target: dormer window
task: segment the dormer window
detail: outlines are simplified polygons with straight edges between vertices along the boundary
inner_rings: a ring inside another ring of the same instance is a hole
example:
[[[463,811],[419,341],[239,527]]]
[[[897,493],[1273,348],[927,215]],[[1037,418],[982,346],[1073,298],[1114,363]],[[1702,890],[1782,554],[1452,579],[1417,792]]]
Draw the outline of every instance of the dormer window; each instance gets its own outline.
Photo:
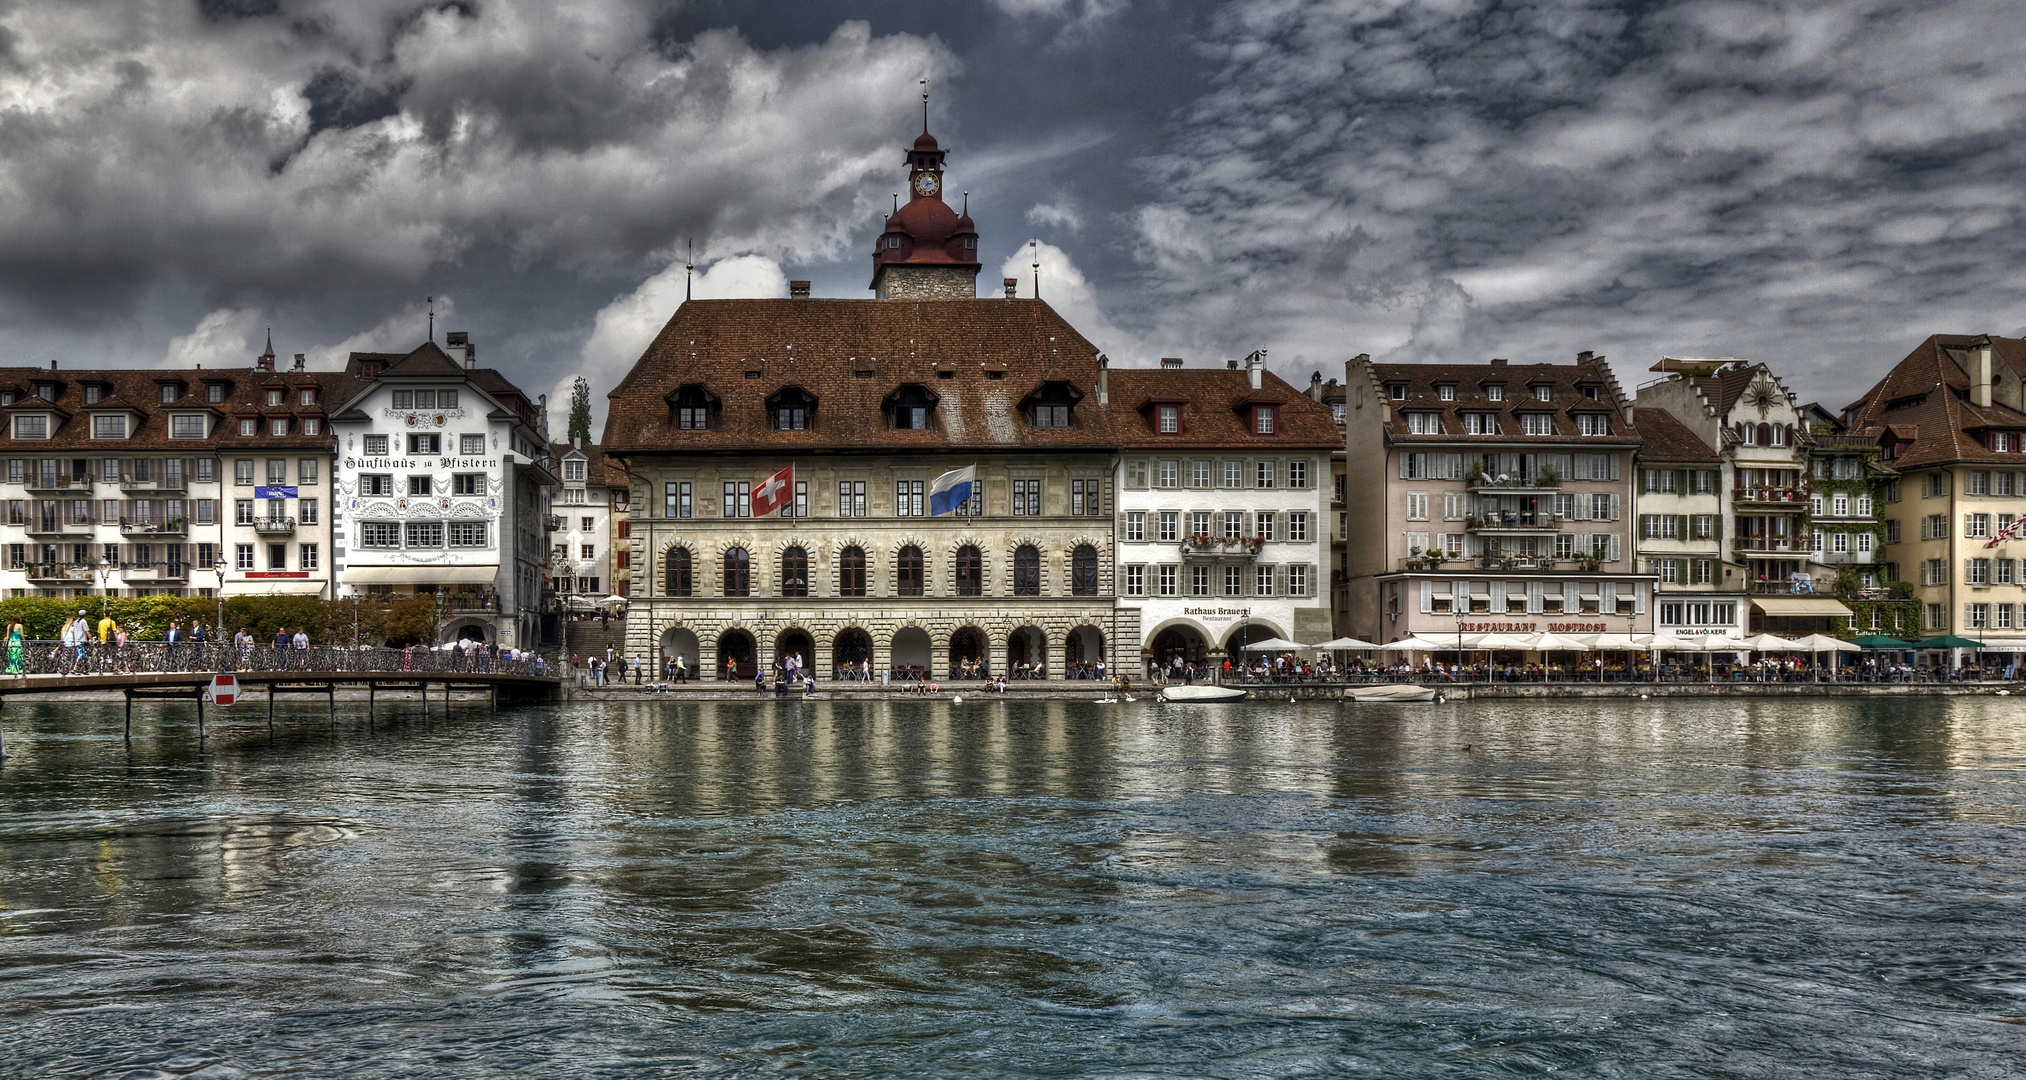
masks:
[[[1405,414],[1409,434],[1423,435],[1442,434],[1441,414],[1432,412],[1410,412]]]
[[[83,400],[86,405],[97,404],[103,397],[103,388],[96,385],[88,385],[83,388]]]
[[[1526,435],[1539,435],[1546,436],[1555,434],[1552,414],[1529,412],[1520,414],[1522,433]]]
[[[1474,435],[1493,435],[1502,433],[1497,413],[1468,413],[1464,415],[1466,433]]]
[[[889,428],[896,430],[927,430],[933,427],[933,413],[938,397],[921,384],[904,384],[887,398],[883,405],[889,416]]]
[[[276,417],[269,420],[270,436],[275,437],[284,437],[288,435],[290,422],[288,418]]]
[[[767,398],[765,403],[772,429],[778,431],[800,431],[812,429],[817,399],[799,387],[786,387]]]
[[[54,383],[40,382],[35,384],[35,396],[45,401],[54,401],[57,393],[57,387]]]
[[[92,438],[97,439],[123,439],[127,437],[127,415],[119,413],[96,414],[92,418]]]
[[[1406,385],[1401,383],[1392,383],[1387,385],[1388,396],[1390,400],[1398,401],[1405,400],[1406,396]]]
[[[49,435],[49,417],[43,414],[15,416],[11,425],[15,439],[47,439]]]
[[[1021,407],[1034,428],[1066,428],[1071,426],[1074,407],[1083,395],[1071,383],[1051,379],[1021,402]]]
[[[1543,402],[1547,402],[1552,401],[1552,386],[1544,384],[1532,386],[1534,399]]]
[[[1156,429],[1158,434],[1178,434],[1181,406],[1174,404],[1164,404],[1157,406],[1156,414]]]
[[[265,393],[265,405],[270,408],[279,407],[282,402],[282,391],[278,389],[268,389]]]
[[[1598,413],[1583,413],[1576,416],[1578,434],[1588,436],[1602,436],[1611,434],[1608,414]]]
[[[1255,435],[1270,435],[1275,433],[1277,420],[1276,413],[1276,407],[1267,405],[1259,405],[1254,407],[1253,414],[1253,431]]]
[[[243,418],[239,421],[238,428],[240,437],[252,438],[257,436],[257,419]]]
[[[225,402],[226,386],[221,383],[207,383],[205,390],[205,402],[213,404],[219,404]]]
[[[686,384],[678,389],[672,397],[677,430],[707,430],[711,425],[714,402],[712,395],[699,384]]]
[[[1437,384],[1438,399],[1444,401],[1454,401],[1456,394],[1456,388],[1455,384],[1447,383]]]
[[[564,460],[564,481],[569,482],[583,482],[586,477],[586,460],[579,458],[572,458]]]
[[[1486,398],[1491,401],[1502,401],[1504,398],[1504,384],[1497,383],[1489,384],[1484,387]]]
[[[173,404],[179,396],[180,391],[178,385],[174,383],[160,383],[158,387],[158,401],[162,404]],[[88,393],[87,401],[91,400]]]
[[[11,406],[17,402],[19,396],[12,390],[8,391],[0,392],[0,406]]]
[[[304,387],[299,389],[299,405],[305,407],[316,405],[316,389]]]
[[[1584,397],[1590,400],[1598,400],[1599,388],[1593,384],[1585,384],[1579,388]]]
[[[200,414],[177,414],[170,417],[170,438],[175,439],[202,439],[205,434],[205,426],[204,417]]]

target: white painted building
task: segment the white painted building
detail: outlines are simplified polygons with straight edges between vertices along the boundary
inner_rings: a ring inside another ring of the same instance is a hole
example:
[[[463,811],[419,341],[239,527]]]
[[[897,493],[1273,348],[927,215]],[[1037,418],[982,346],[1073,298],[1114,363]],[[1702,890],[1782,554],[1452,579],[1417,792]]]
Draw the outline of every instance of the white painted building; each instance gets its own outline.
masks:
[[[558,443],[551,450],[559,465],[560,483],[553,508],[563,527],[554,537],[549,568],[558,594],[582,597],[594,603],[611,594],[625,595],[624,568],[616,567],[614,547],[616,519],[623,519],[624,511],[616,512],[615,497],[623,502],[627,488],[608,483],[604,453],[599,446]]]
[[[331,423],[338,447],[333,479],[333,554],[340,594],[431,595],[438,597],[437,639],[444,642],[467,636],[521,649],[543,646],[543,618],[553,607],[543,589],[554,522],[550,505],[555,482],[543,401],[530,399],[497,372],[475,367],[475,351],[464,334],[447,335],[454,358],[432,341],[407,354],[352,353],[348,365],[348,399],[339,404]]]
[[[1313,644],[1332,637],[1329,552],[1331,456],[1342,440],[1329,408],[1266,371],[1256,353],[1244,366],[1186,369],[1179,360],[1164,360],[1160,369],[1109,369],[1103,389],[1122,446],[1117,475],[1116,574],[1120,639],[1140,641],[1141,664],[1128,675],[1143,678],[1152,664],[1169,665],[1177,655],[1189,663],[1240,659],[1239,645],[1276,636]]]

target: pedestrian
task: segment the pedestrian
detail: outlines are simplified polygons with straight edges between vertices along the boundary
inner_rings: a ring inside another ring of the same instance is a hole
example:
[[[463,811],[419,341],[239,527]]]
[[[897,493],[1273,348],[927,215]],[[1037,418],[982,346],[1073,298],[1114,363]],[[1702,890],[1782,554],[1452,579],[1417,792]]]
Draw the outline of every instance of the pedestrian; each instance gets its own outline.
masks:
[[[180,625],[178,620],[171,619],[168,624],[165,639],[164,670],[169,671],[178,670],[179,650],[181,639]]]
[[[205,662],[205,631],[201,621],[193,620],[189,635],[189,641],[195,660],[193,664],[193,669],[202,670],[207,666]]]
[[[278,670],[285,666],[290,639],[285,627],[278,627],[272,642],[273,656],[273,667]]]

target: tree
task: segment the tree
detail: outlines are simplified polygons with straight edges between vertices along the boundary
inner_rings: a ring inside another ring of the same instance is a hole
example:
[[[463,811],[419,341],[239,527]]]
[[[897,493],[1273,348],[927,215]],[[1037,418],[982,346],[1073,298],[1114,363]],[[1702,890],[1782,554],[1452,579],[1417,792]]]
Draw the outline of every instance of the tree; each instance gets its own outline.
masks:
[[[567,438],[574,443],[587,444],[591,442],[590,433],[591,417],[589,388],[583,377],[577,376],[574,381],[571,393],[571,401],[567,424]]]

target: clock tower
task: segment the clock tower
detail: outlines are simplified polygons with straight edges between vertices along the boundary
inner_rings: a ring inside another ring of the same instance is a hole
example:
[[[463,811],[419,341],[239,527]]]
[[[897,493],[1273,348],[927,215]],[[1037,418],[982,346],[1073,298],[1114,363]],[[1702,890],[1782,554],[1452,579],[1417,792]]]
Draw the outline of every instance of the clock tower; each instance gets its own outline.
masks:
[[[976,278],[981,268],[977,252],[978,237],[970,216],[952,210],[944,199],[944,151],[924,126],[924,130],[907,153],[908,201],[888,217],[873,254],[874,268],[871,286],[878,298],[916,300],[975,299]]]

